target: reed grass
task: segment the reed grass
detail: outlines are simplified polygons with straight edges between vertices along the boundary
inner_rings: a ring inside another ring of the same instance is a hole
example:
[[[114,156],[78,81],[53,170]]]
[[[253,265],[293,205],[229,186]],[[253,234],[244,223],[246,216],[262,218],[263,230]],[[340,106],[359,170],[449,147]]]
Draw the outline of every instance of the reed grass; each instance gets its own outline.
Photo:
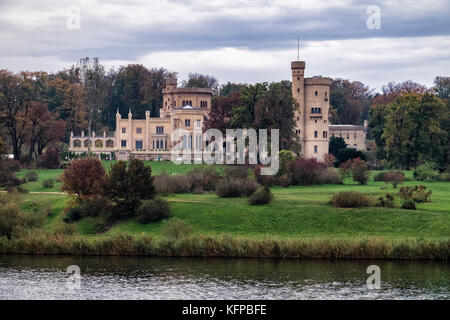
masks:
[[[294,238],[290,239],[282,239],[271,237],[257,239],[232,236],[219,236],[197,235],[177,240],[164,238],[156,239],[148,235],[132,235],[125,233],[119,233],[114,235],[98,237],[91,237],[55,235],[37,235],[13,239],[0,238],[0,253],[7,254],[65,255],[140,256],[181,257],[218,257],[304,259],[407,259],[448,260],[450,249],[450,239],[387,239],[375,237],[356,239]]]

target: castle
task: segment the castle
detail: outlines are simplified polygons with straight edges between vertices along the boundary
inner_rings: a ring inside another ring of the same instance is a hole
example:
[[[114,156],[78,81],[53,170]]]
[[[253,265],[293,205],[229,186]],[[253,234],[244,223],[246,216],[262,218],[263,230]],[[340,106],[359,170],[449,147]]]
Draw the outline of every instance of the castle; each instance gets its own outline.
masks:
[[[169,160],[171,156],[172,144],[171,140],[173,131],[181,128],[191,132],[188,140],[183,142],[183,146],[197,150],[201,150],[203,146],[201,135],[196,137],[194,131],[201,129],[209,114],[211,107],[212,90],[203,88],[178,88],[176,79],[166,79],[166,87],[163,91],[163,103],[159,117],[150,117],[150,112],[146,111],[145,119],[134,119],[130,110],[127,119],[123,119],[117,111],[116,118],[116,129],[115,134],[98,136],[93,132],[90,138],[82,132],[80,136],[75,136],[71,132],[69,151],[79,154],[89,151],[88,145],[92,142],[91,152],[97,155],[103,154],[108,155],[114,153],[117,160],[125,160],[135,157],[148,160]],[[350,125],[333,125],[329,123],[330,92],[331,78],[323,77],[304,78],[305,66],[305,61],[293,61],[291,65],[292,77],[292,94],[299,105],[299,110],[295,112],[296,132],[300,138],[303,156],[307,158],[315,158],[321,161],[328,152],[329,140],[332,136],[341,137],[345,140],[348,146],[361,150],[366,150],[366,143],[367,121],[364,122],[364,126]]]
[[[366,145],[367,121],[364,121],[364,126],[352,125],[334,125],[329,123],[330,93],[330,88],[332,79],[327,77],[314,77],[304,78],[305,66],[305,61],[291,61],[292,83],[292,94],[299,105],[299,110],[295,112],[296,132],[300,139],[302,153],[305,158],[315,158],[320,161],[324,159],[324,155],[328,153],[330,137],[340,137],[344,139],[348,146],[360,150],[366,150]]]

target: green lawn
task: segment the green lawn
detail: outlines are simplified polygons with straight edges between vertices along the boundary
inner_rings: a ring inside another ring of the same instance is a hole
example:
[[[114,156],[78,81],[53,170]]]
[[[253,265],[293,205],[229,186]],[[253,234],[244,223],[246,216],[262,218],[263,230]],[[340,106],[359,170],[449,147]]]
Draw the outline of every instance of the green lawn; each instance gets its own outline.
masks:
[[[180,218],[192,226],[196,234],[229,234],[250,237],[276,236],[285,238],[300,237],[354,238],[366,236],[374,236],[386,238],[448,238],[450,234],[450,182],[436,182],[426,183],[415,181],[407,181],[404,185],[424,184],[432,191],[432,202],[417,204],[418,210],[413,211],[396,208],[370,208],[348,209],[334,208],[328,203],[333,194],[345,190],[355,190],[374,195],[382,195],[387,192],[396,193],[399,189],[393,189],[391,185],[387,186],[382,182],[371,182],[366,186],[359,186],[348,178],[343,185],[329,185],[282,188],[271,188],[276,198],[270,205],[260,206],[252,206],[247,203],[246,198],[220,198],[214,194],[180,194],[167,197],[172,206],[173,216]],[[24,199],[24,207],[28,212],[49,204],[52,209],[44,229],[50,231],[63,216],[63,210],[68,197],[60,194],[25,194]],[[132,219],[118,224],[108,231],[107,235],[125,231],[134,234],[147,233],[159,237],[160,222],[142,225]],[[151,162],[153,172],[157,174],[164,170],[169,173],[180,173],[192,170],[193,166],[184,165],[179,166],[166,162]],[[85,235],[95,233],[95,219],[84,219],[78,223],[78,231]],[[37,170],[40,180],[60,174],[61,170]],[[40,182],[30,182],[24,187],[32,191],[49,191],[41,187]],[[20,172],[19,177],[25,173]],[[411,171],[406,176],[411,176]]]

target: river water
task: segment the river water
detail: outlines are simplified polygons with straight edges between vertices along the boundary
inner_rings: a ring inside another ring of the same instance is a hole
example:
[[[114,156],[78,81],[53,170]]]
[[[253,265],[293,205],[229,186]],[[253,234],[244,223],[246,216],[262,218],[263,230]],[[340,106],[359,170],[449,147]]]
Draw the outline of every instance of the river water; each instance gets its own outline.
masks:
[[[0,299],[251,299],[450,299],[450,267],[446,262],[424,261],[348,261],[302,260],[237,259],[161,258],[127,257],[96,257],[0,255]],[[371,265],[377,265],[380,269],[380,289],[368,289],[366,268]],[[72,265],[79,266],[80,278],[66,275],[67,268]]]

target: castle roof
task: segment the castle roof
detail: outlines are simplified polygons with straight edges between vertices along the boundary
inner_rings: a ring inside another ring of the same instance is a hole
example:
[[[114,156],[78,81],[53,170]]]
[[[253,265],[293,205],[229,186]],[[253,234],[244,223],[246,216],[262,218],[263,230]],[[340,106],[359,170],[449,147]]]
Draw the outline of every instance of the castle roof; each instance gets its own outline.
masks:
[[[365,127],[360,125],[341,124],[340,124],[330,124],[329,126],[329,130],[365,130]]]

